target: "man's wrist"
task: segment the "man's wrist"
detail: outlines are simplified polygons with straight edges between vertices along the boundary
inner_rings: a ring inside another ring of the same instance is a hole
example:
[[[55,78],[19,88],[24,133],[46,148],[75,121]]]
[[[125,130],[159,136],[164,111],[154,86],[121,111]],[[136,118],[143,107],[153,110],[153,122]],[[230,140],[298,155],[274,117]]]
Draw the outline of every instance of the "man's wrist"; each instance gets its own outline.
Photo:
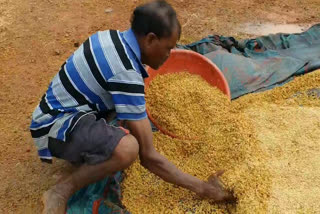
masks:
[[[204,190],[204,181],[201,180],[197,178],[192,176],[192,182],[190,182],[191,184],[188,189],[193,192],[197,194],[198,195],[202,195]]]
[[[200,196],[202,196],[204,194],[205,186],[205,182],[200,180],[199,184],[198,185],[197,191],[195,193]]]

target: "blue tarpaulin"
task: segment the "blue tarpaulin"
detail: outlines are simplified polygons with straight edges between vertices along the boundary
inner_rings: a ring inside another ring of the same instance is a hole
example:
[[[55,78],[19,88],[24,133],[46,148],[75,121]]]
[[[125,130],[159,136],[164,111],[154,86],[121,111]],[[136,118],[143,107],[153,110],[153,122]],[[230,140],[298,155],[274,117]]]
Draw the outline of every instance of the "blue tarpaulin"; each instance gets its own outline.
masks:
[[[305,32],[294,34],[276,34],[238,41],[232,37],[217,36],[209,36],[197,42],[187,45],[178,45],[178,48],[192,50],[205,56],[213,62],[223,73],[229,85],[231,91],[231,95],[233,99],[249,93],[270,89],[278,85],[281,85],[291,80],[293,76],[304,74],[320,68],[320,23],[313,26]]]
[[[112,213],[125,214],[129,213],[124,208],[121,203],[121,196],[120,183],[122,180],[122,172],[118,172],[114,175],[106,178],[96,183],[92,184],[87,187],[83,188],[77,192],[69,199],[68,204],[67,214],[96,214],[101,213],[105,214]]]

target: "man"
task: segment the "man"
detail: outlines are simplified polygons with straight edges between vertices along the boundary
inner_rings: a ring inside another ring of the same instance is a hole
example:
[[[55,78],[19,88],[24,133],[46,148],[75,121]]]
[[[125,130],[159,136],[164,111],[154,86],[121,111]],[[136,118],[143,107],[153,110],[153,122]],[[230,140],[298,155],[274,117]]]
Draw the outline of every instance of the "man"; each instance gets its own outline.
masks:
[[[131,29],[125,32],[113,31],[114,30],[98,32],[85,41],[63,65],[58,73],[52,80],[46,93],[33,113],[33,119],[30,129],[41,159],[50,163],[52,156],[63,159],[80,166],[71,174],[59,182],[43,195],[44,213],[65,213],[67,200],[73,193],[82,188],[118,171],[124,170],[134,162],[139,154],[140,159],[143,166],[166,181],[188,189],[203,197],[211,198],[216,201],[230,200],[232,196],[219,185],[218,175],[213,176],[210,182],[205,182],[182,172],[155,150],[152,141],[152,133],[146,112],[144,94],[144,78],[149,77],[143,65],[148,65],[154,69],[158,68],[166,61],[180,36],[181,28],[173,8],[164,1],[156,1],[137,7],[134,11],[131,22]],[[131,134],[125,129],[108,125],[104,118],[112,109],[116,111],[118,121],[125,122]]]

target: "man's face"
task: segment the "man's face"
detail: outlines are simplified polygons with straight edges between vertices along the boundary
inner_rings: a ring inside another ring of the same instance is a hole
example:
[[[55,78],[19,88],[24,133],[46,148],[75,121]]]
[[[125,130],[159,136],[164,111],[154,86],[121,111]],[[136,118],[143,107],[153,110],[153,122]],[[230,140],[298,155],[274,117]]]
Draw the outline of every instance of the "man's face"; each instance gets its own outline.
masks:
[[[144,44],[142,48],[142,63],[146,64],[152,68],[156,70],[157,69],[167,60],[170,55],[170,51],[175,47],[178,39],[178,30],[174,30],[171,35],[172,36],[166,37],[164,37],[159,39],[155,34],[151,33],[146,36]]]

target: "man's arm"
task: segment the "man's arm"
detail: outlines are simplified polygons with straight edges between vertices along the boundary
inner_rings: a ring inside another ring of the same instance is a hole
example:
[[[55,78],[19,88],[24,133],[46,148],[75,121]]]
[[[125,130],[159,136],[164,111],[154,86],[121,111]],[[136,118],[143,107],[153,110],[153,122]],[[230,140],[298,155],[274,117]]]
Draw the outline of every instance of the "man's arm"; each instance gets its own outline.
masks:
[[[136,137],[140,147],[139,152],[141,163],[144,167],[161,178],[167,182],[177,185],[190,190],[202,197],[206,197],[212,199],[216,201],[223,201],[232,199],[232,194],[224,190],[218,182],[206,182],[202,181],[195,177],[191,175],[184,173],[180,170],[174,165],[170,162],[162,155],[156,151],[153,145],[152,133],[151,126],[148,119],[144,119],[137,121],[126,121],[126,123],[131,132],[132,135]],[[217,181],[218,176],[214,176]]]

